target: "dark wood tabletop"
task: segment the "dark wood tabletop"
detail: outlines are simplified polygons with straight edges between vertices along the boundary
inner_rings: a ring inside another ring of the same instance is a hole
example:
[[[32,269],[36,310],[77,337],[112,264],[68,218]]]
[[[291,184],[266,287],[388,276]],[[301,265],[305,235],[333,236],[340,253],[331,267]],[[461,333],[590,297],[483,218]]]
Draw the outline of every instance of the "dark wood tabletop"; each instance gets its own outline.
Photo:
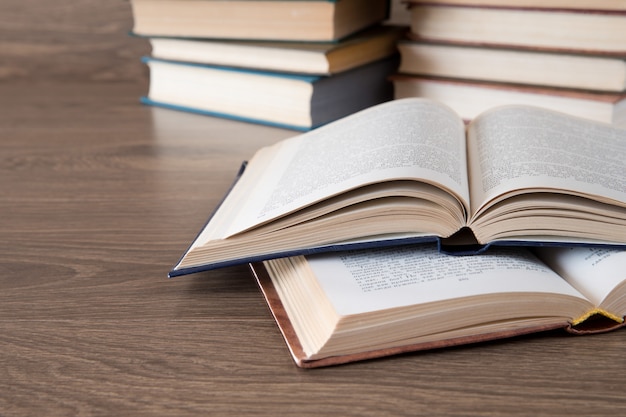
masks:
[[[0,65],[0,416],[281,416],[388,416],[401,415],[500,416],[626,416],[625,331],[580,337],[554,332],[509,340],[398,356],[328,368],[303,370],[295,366],[249,270],[241,266],[170,279],[166,276],[228,188],[241,163],[258,148],[296,134],[291,131],[142,106],[137,99],[147,91],[146,75],[137,62],[124,71],[109,63],[125,62],[135,50],[115,49],[95,35],[91,38],[101,58],[76,76],[62,75],[62,64],[54,60],[45,76],[33,77],[46,63],[23,58],[20,45],[36,51],[36,41],[5,37],[10,62]],[[1,13],[3,23],[11,23],[22,3],[11,0],[13,14]],[[46,47],[46,59],[54,54]]]

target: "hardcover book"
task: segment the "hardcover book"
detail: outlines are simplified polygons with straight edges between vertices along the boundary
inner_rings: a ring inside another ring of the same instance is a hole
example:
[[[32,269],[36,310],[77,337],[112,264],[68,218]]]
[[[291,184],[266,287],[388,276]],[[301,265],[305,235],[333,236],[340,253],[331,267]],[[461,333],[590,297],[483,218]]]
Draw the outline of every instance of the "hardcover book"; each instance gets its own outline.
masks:
[[[540,50],[619,55],[623,56],[626,52],[626,10],[586,12],[579,10],[551,10],[455,6],[433,5],[414,5],[411,9],[411,31],[416,40],[447,42],[472,45],[526,48]]]
[[[399,99],[413,97],[421,97],[442,102],[454,109],[464,120],[469,121],[491,108],[503,105],[528,105],[537,106],[572,115],[619,126],[626,127],[626,92],[608,92],[545,87],[497,82],[479,81],[415,75],[395,74],[390,77],[394,85],[394,98]]]
[[[407,0],[407,4],[418,5],[433,5],[482,7],[505,8],[518,8],[548,10],[569,10],[592,11],[626,11],[626,2],[619,0]]]
[[[453,257],[440,254],[431,244],[276,259],[250,265],[297,365],[306,368],[334,365],[402,353],[480,342],[561,328],[575,334],[598,333],[623,327],[626,313],[626,252],[594,248],[542,248],[533,252],[518,248],[501,248],[479,256]]]
[[[388,0],[200,0],[131,0],[134,22],[133,33],[144,36],[158,36],[258,40],[318,41],[335,41],[382,21],[388,16],[389,8]]]
[[[409,30],[404,27],[384,26],[380,25],[336,42],[285,42],[228,40],[155,37],[149,38],[152,49],[152,57],[166,60],[269,71],[317,75],[329,75],[338,73],[389,57],[397,53],[396,43]]]
[[[397,60],[395,56],[329,76],[318,76],[262,71],[169,61],[151,58],[143,59],[150,69],[150,83],[148,95],[142,99],[143,103],[173,109],[228,118],[304,131],[318,127],[368,107],[390,100],[393,96],[393,87],[388,78],[397,68]]]
[[[250,160],[236,183],[170,274],[174,276],[229,265],[300,254],[351,249],[358,247],[398,245],[423,241],[437,241],[442,251],[454,253],[474,253],[483,251],[491,245],[587,245],[626,246],[626,130],[536,107],[506,106],[485,112],[466,126],[455,112],[443,104],[425,99],[411,98],[381,104],[320,128],[261,149]]]
[[[403,40],[398,45],[401,58],[399,72],[410,75],[431,76],[469,80],[564,88],[569,89],[614,92],[623,92],[626,88],[626,56],[613,57],[609,56],[543,52],[521,49],[484,47]]]

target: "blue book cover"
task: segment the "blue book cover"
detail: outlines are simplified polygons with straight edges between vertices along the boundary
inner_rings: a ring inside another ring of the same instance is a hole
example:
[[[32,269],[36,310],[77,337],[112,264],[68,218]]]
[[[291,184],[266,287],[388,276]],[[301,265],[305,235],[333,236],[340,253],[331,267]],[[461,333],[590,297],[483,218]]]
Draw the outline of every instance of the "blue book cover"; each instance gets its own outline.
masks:
[[[193,63],[186,63],[145,57],[142,61],[150,67],[150,89],[148,94],[141,99],[142,103],[171,109],[304,131],[313,129],[363,109],[393,99],[393,87],[388,78],[397,68],[397,55],[330,76],[314,76],[236,68]]]

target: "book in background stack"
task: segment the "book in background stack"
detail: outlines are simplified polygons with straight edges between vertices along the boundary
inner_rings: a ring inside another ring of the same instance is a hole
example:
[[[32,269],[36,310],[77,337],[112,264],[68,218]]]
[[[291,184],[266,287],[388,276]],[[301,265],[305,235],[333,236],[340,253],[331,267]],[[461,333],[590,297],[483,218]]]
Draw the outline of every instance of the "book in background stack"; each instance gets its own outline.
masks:
[[[142,102],[152,105],[302,130],[312,129],[367,107],[393,99],[393,90],[387,76],[397,71],[397,42],[407,28],[381,24],[389,13],[387,0],[303,0],[281,1],[266,0],[244,1],[133,0],[134,34],[149,38],[153,55],[143,59],[150,69],[150,90]]]
[[[527,0],[501,1],[444,0],[436,1],[410,0],[411,25],[410,38],[399,42],[401,61],[399,71],[393,78],[396,98],[418,96],[439,100],[449,105],[465,119],[470,120],[488,108],[508,104],[536,105],[582,117],[626,126],[626,2],[610,0],[545,1]]]

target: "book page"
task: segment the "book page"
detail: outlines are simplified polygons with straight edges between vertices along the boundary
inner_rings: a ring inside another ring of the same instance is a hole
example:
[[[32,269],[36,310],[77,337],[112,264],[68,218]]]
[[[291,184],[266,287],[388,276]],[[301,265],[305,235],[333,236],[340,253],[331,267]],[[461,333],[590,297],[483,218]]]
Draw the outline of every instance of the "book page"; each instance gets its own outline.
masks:
[[[567,281],[582,293],[598,307],[612,290],[626,279],[626,251],[615,249],[584,247],[543,247],[536,249],[537,254],[552,268],[556,271]]]
[[[423,181],[443,187],[451,192],[468,208],[469,189],[467,181],[467,173],[464,125],[455,113],[447,107],[430,101],[419,99],[408,99],[389,102],[363,111],[332,124],[279,143],[268,166],[257,169],[248,186],[236,205],[227,209],[237,211],[237,221],[225,233],[229,236],[334,195],[365,185],[386,180],[407,179]],[[237,194],[238,185],[231,194]]]
[[[532,107],[516,106],[507,106],[488,111],[474,120],[468,128],[468,143],[471,197],[472,205],[471,211],[474,216],[481,204],[509,191],[525,188],[571,190],[577,193],[596,196],[600,199],[626,207],[626,129],[621,129],[607,124],[597,123],[555,112]]]
[[[495,249],[479,256],[451,256],[440,254],[433,245],[412,246],[385,248],[363,251],[352,251],[344,253],[307,256],[308,262],[339,315],[349,315],[416,304],[433,302],[483,294],[526,292],[539,292],[565,294],[580,298],[584,297],[527,250],[508,248]]]

